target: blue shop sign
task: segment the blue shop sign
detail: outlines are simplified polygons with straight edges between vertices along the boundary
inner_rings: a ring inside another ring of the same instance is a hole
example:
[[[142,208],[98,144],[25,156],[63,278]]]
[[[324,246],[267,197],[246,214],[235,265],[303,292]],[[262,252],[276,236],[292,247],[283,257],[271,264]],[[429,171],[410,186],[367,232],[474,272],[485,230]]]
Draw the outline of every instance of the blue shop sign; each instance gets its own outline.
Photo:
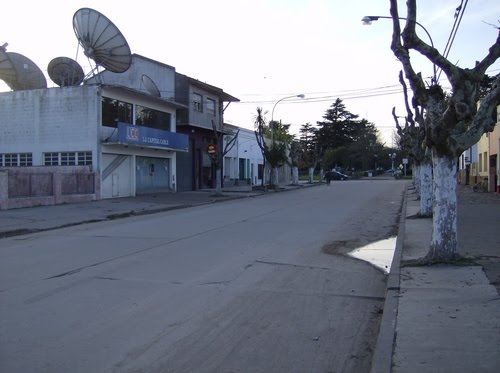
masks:
[[[163,148],[171,150],[188,151],[188,135],[161,130],[140,126],[135,126],[124,123],[118,123],[118,139],[119,143],[149,147]]]

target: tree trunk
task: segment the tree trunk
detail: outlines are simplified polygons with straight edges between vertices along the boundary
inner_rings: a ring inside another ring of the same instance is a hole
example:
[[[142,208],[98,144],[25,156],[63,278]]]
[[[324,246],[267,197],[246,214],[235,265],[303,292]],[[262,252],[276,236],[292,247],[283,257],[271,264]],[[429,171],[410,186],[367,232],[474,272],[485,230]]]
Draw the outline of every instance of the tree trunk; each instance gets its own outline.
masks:
[[[279,167],[273,167],[271,171],[271,185],[276,187],[279,185],[278,168]]]
[[[433,229],[429,252],[425,259],[428,262],[450,262],[458,259],[457,222],[457,180],[456,159],[451,156],[439,156],[435,150],[432,151],[432,157],[434,176],[433,188],[434,196],[433,219]]]
[[[421,169],[421,167],[420,163],[414,162],[413,166],[412,164],[413,185],[414,183],[416,193],[419,199],[421,197],[420,192]]]
[[[221,178],[222,172],[220,167],[217,167],[216,170],[216,189],[215,194],[218,195],[222,195],[222,176]]]
[[[420,202],[420,215],[426,217],[432,216],[432,207],[433,201],[432,190],[433,186],[432,173],[432,164],[424,160],[420,165]]]
[[[308,182],[312,184],[314,181],[314,167],[309,167],[308,170]]]
[[[299,167],[295,166],[293,167],[292,168],[292,185],[299,185],[299,175],[298,168]]]

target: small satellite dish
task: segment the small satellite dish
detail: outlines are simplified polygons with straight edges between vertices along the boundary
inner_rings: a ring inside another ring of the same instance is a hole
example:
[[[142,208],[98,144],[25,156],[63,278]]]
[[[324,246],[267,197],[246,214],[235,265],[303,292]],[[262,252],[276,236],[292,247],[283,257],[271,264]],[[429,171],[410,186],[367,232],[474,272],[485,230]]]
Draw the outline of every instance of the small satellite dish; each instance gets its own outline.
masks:
[[[112,72],[121,73],[129,69],[132,61],[131,52],[127,41],[117,27],[104,15],[90,8],[81,8],[73,15],[73,28],[80,45],[83,47],[85,55],[93,60],[98,65]]]
[[[56,57],[49,62],[48,69],[48,73],[53,82],[61,87],[70,86],[75,86],[79,84],[83,81],[84,77],[84,73],[82,67],[74,60],[70,58],[66,57]]]
[[[28,58],[18,53],[10,52],[5,52],[13,67],[16,74],[16,79],[5,82],[14,90],[26,90],[47,88],[47,83],[44,74],[36,64]],[[7,78],[13,78],[12,70],[8,67],[6,72]]]
[[[0,79],[4,81],[12,90],[13,90],[18,78],[16,70],[6,50],[7,42],[2,46],[0,46]]]
[[[142,82],[146,91],[151,95],[157,97],[161,97],[160,91],[159,90],[157,86],[151,78],[147,75],[143,74],[142,77]]]

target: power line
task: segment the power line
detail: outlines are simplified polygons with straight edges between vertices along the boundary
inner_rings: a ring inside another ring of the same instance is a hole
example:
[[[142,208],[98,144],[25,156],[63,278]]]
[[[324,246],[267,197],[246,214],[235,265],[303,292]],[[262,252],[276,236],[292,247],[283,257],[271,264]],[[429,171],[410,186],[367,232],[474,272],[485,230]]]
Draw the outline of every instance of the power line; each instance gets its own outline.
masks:
[[[456,8],[454,16],[455,20],[446,45],[443,54],[444,58],[448,58],[448,56],[460,25],[468,3],[468,0],[461,0],[460,5]],[[442,72],[440,69],[437,79],[439,82],[439,78]]]

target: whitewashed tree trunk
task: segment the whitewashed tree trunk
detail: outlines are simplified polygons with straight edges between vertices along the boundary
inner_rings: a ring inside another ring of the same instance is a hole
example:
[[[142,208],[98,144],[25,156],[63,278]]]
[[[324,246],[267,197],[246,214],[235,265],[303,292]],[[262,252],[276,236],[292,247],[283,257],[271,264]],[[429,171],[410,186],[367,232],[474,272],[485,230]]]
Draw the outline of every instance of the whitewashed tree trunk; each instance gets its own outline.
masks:
[[[309,167],[308,170],[308,181],[309,183],[313,183],[314,181],[314,167]]]
[[[417,196],[420,198],[420,181],[421,175],[420,177],[421,169],[420,164],[418,164],[414,163],[412,167],[413,182]]]
[[[222,193],[222,173],[220,168],[217,168],[216,171],[216,195],[221,195]]]
[[[298,167],[294,166],[293,168],[292,166],[292,185],[299,185],[299,174]]]
[[[278,171],[278,167],[273,167],[272,170],[271,175],[272,179],[271,180],[271,184],[274,186],[278,186],[279,184],[279,178]]]
[[[424,161],[420,164],[420,215],[426,217],[432,216],[433,198],[433,190],[432,192],[433,185],[432,164],[428,162]]]
[[[448,262],[458,259],[457,226],[457,181],[456,158],[449,156],[438,156],[436,150],[433,150],[432,157],[434,176],[433,189],[434,195],[433,218],[433,227],[431,243],[427,259],[433,262]]]

